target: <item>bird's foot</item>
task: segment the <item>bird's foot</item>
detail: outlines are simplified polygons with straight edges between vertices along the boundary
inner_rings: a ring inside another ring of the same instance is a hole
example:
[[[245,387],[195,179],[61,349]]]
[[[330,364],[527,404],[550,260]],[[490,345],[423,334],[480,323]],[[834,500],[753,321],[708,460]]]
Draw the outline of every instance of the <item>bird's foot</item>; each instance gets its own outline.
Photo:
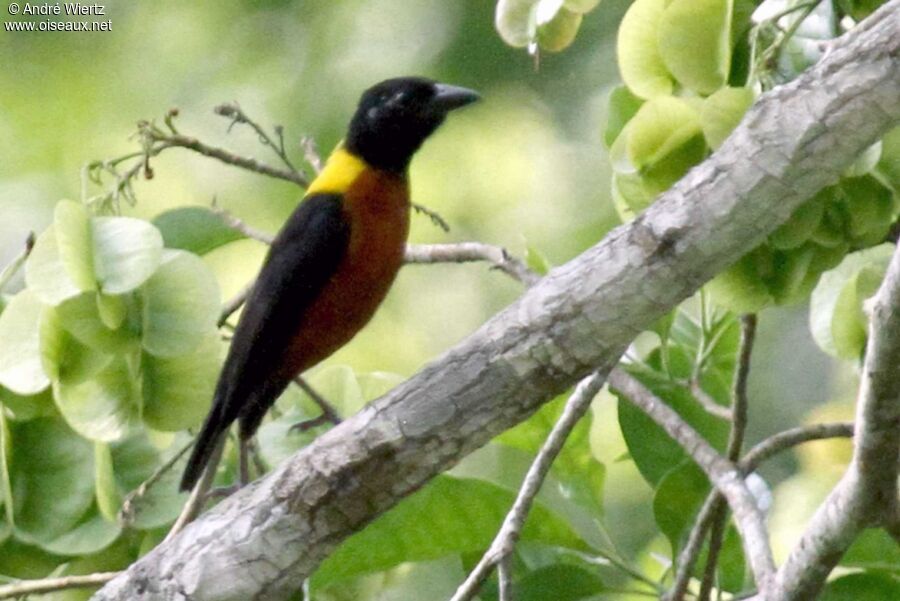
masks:
[[[329,416],[323,413],[317,417],[299,422],[292,425],[288,430],[290,434],[306,432],[316,427],[329,423],[333,421]]]
[[[234,485],[217,487],[213,488],[206,493],[206,499],[211,500],[225,498],[236,492],[242,488],[244,484],[238,483],[232,484]]]

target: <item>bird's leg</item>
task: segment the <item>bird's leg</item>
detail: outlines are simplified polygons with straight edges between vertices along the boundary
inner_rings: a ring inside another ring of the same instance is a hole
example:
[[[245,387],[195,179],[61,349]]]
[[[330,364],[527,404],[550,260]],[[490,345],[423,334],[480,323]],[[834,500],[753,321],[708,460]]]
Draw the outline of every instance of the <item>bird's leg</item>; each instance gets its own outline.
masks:
[[[245,486],[250,482],[249,463],[249,448],[252,443],[250,440],[239,436],[239,479],[238,484],[239,488]]]
[[[297,385],[305,392],[322,411],[320,415],[314,418],[296,423],[290,427],[289,432],[304,432],[321,425],[328,423],[338,424],[342,421],[334,407],[311,387],[302,376],[297,376],[294,380]]]

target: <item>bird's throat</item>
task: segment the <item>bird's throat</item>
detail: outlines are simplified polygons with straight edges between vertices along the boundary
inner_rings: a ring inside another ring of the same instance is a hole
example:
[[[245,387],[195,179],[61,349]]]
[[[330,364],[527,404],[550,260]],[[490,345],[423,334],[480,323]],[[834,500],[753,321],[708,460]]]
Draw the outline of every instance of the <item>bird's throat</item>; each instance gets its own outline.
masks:
[[[364,160],[348,151],[340,144],[330,155],[323,169],[310,185],[307,191],[308,195],[318,193],[341,193],[350,188],[351,184],[367,169],[368,165]]]

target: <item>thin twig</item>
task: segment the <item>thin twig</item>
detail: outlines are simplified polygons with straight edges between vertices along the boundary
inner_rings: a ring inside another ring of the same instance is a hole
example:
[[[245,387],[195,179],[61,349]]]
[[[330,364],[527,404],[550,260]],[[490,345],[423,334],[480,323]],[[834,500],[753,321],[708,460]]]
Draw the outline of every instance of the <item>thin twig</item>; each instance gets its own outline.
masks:
[[[168,460],[157,468],[153,473],[136,488],[125,497],[121,508],[118,514],[118,519],[123,527],[129,527],[135,518],[135,502],[145,495],[149,489],[157,483],[178,461],[196,442],[192,440],[181,449]]]
[[[853,436],[853,424],[848,422],[840,422],[797,427],[776,434],[762,441],[750,449],[738,465],[744,475],[751,473],[763,462],[777,454],[809,441],[843,437],[848,438]],[[686,590],[696,560],[699,555],[715,514],[714,510],[722,498],[718,490],[713,490],[707,497],[697,515],[694,526],[677,560],[678,569],[673,586],[664,598],[669,601],[682,598]]]
[[[741,336],[733,387],[731,415],[732,419],[726,453],[726,458],[733,462],[739,461],[748,420],[748,411],[749,403],[747,390],[751,358],[756,333],[757,319],[755,313],[741,316]],[[723,499],[715,503],[710,533],[706,563],[698,596],[698,601],[708,601],[715,582],[716,568],[724,538],[728,514],[726,505]]]
[[[64,590],[78,588],[89,588],[105,584],[120,574],[120,572],[102,572],[86,575],[76,575],[34,580],[20,580],[10,584],[0,586],[0,599],[17,598],[23,598],[28,595],[44,594]]]
[[[199,515],[204,505],[210,498],[209,493],[215,478],[217,469],[225,447],[226,437],[222,436],[213,451],[202,475],[192,491],[180,514],[163,541],[168,541],[175,537],[179,532]]]
[[[499,559],[497,565],[499,588],[499,601],[514,601],[512,566],[512,554],[506,554]]]
[[[688,385],[693,397],[707,413],[723,420],[730,421],[732,418],[732,410],[717,403],[714,398],[705,391],[700,383],[699,378],[691,378]]]
[[[416,203],[411,203],[412,209],[417,213],[423,214],[429,218],[433,224],[441,229],[446,233],[450,232],[450,227],[447,221],[438,213],[430,209],[423,205]]]
[[[529,268],[523,261],[511,255],[503,248],[478,242],[460,242],[462,243],[418,245],[408,245],[404,261],[409,264],[456,263],[479,261],[488,261],[495,268],[507,274],[526,286],[531,286],[539,280],[540,276]]]
[[[257,134],[261,143],[274,151],[291,172],[297,175],[301,175],[287,155],[284,147],[283,134],[283,127],[279,125],[275,126],[274,130],[279,139],[277,144],[262,127],[244,113],[237,102],[223,104],[215,107],[214,112],[219,115],[226,117],[232,120],[229,130],[236,124],[245,124],[251,127]]]
[[[24,248],[0,273],[0,292],[4,288],[15,275],[25,262],[32,251],[35,241],[35,237],[34,232],[29,232],[26,238]]]
[[[836,422],[796,427],[776,434],[758,443],[747,452],[739,464],[745,473],[749,473],[756,469],[762,462],[777,454],[800,444],[811,441],[832,438],[845,437],[853,437],[854,427],[853,422]]]
[[[769,591],[775,570],[773,558],[763,517],[737,466],[723,457],[673,410],[635,378],[623,370],[618,368],[610,372],[609,383],[665,430],[687,453],[706,474],[713,485],[723,493],[731,508],[742,536],[745,552],[759,588],[765,593]]]
[[[573,428],[589,408],[592,400],[604,383],[604,375],[598,371],[580,381],[567,401],[563,412],[529,468],[512,507],[488,549],[463,583],[454,594],[451,601],[469,601],[474,598],[495,566],[513,551],[532,504],[554,460],[561,450]]]
[[[222,148],[211,146],[195,138],[179,134],[167,134],[163,132],[153,131],[151,136],[154,141],[159,143],[151,157],[167,148],[175,147],[188,149],[207,157],[214,158],[224,163],[264,175],[294,183],[303,188],[309,187],[309,180],[301,173],[270,166],[253,158],[238,155]]]
[[[270,245],[274,239],[272,235],[252,227],[242,220],[236,217],[229,212],[213,202],[209,209],[214,213],[223,221],[225,225],[251,239],[259,241],[265,244]]]
[[[251,292],[255,283],[255,279],[246,285],[236,294],[223,304],[217,324],[220,328],[227,322],[228,318],[236,312],[244,303]]]

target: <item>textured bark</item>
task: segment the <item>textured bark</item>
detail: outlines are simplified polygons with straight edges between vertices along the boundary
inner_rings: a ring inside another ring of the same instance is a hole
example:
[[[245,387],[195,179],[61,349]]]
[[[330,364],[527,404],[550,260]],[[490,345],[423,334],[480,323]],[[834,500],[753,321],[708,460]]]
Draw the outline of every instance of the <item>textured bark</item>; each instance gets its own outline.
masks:
[[[265,477],[222,502],[172,540],[151,552],[97,594],[95,599],[277,600],[291,595],[339,543],[459,459],[533,413],[542,404],[597,368],[609,370],[634,336],[760,242],[800,204],[824,186],[835,182],[856,156],[900,120],[900,0],[895,0],[835,45],[826,58],[795,81],[763,96],[720,150],[686,176],[636,220],[611,232],[603,241],[546,276],[509,307],[396,389],[327,433]]]
[[[900,251],[896,251],[874,302],[867,348],[857,406],[853,458],[844,476],[812,518],[800,540],[777,575],[775,600],[792,601],[812,598],[821,588],[826,578],[855,538],[867,527],[893,525],[898,518],[898,468],[900,464]]]

